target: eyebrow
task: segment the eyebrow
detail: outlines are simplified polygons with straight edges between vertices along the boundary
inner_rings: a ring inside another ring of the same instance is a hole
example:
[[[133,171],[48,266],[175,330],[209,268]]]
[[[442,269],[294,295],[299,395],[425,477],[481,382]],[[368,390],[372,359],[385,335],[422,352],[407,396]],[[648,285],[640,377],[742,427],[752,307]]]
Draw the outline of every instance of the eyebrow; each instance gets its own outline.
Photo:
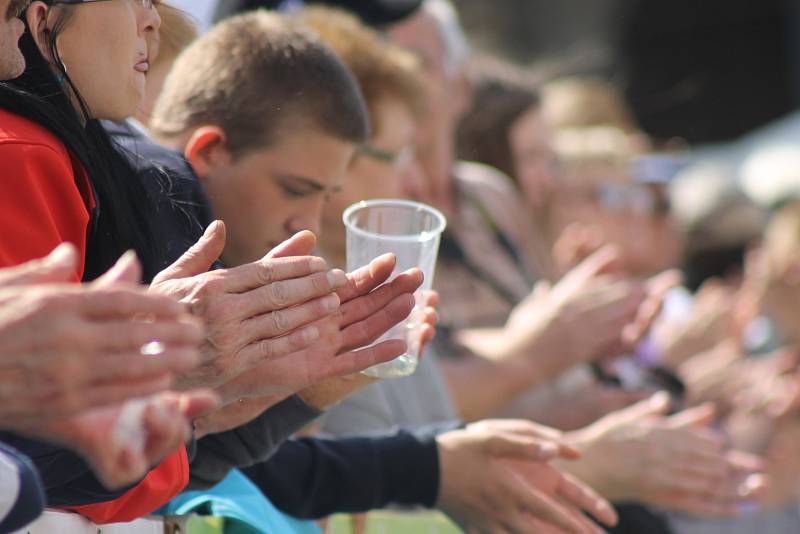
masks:
[[[328,191],[333,193],[341,191],[341,184],[337,184],[329,188],[327,188],[313,179],[297,175],[280,173],[274,175],[274,178],[283,181],[289,181],[298,183],[301,185],[318,192]]]

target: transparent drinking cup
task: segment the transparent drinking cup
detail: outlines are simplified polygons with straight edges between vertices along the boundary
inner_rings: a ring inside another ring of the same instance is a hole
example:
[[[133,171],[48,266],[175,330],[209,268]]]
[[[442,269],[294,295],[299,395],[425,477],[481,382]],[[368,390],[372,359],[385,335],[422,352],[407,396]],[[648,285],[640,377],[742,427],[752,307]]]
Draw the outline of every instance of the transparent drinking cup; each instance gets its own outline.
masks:
[[[408,318],[394,327],[377,340],[375,344],[392,339],[406,340],[408,347],[406,353],[391,361],[377,365],[364,371],[365,375],[380,378],[391,378],[411,375],[416,370],[420,349],[421,322],[424,308],[423,292],[432,288],[434,274],[441,236],[446,226],[446,219],[441,212],[425,204],[404,200],[382,199],[358,202],[346,209],[343,215],[347,238],[347,270],[352,271],[369,264],[372,259],[387,253],[394,253],[398,261],[390,280],[398,274],[412,268],[419,268],[424,274],[424,283],[415,293],[416,305]]]

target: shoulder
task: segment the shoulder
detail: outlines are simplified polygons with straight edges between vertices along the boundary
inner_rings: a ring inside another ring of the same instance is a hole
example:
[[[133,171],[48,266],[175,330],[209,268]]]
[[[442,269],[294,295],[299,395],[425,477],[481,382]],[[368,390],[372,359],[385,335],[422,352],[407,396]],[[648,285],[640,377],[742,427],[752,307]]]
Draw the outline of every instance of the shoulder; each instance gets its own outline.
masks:
[[[518,199],[518,193],[511,179],[502,172],[495,168],[484,164],[474,162],[460,161],[455,165],[455,179],[461,189],[468,193],[473,193],[484,199],[485,194],[504,199]]]
[[[67,150],[63,143],[51,132],[42,126],[28,119],[0,108],[0,148],[9,149],[26,146],[39,148],[38,152],[45,154],[50,153],[54,156],[68,162],[70,158]]]

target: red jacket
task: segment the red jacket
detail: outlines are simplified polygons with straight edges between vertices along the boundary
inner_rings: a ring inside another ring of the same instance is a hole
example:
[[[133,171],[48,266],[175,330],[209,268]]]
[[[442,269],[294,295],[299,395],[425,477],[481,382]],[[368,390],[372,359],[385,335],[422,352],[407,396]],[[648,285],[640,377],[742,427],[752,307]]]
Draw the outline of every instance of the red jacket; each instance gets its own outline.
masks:
[[[0,108],[0,176],[3,188],[0,197],[0,267],[16,265],[35,258],[43,257],[62,242],[72,242],[84,256],[86,249],[87,232],[95,204],[88,178],[81,164],[69,154],[64,145],[47,130],[32,122]],[[188,482],[189,470],[185,447],[181,446],[156,467],[137,485],[116,500],[71,508],[97,523],[130,521],[152,512],[181,492]],[[74,279],[80,282],[83,272],[83,260]]]

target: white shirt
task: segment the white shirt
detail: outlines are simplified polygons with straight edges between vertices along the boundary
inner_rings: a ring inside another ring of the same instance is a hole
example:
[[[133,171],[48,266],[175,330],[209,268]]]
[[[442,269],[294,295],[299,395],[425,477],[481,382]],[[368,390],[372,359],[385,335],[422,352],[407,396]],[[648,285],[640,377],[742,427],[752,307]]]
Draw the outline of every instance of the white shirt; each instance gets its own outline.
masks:
[[[16,463],[4,453],[0,452],[0,521],[4,520],[7,516],[16,502],[20,491],[20,476],[18,467]]]
[[[219,0],[170,0],[169,4],[190,14],[196,21],[200,34],[204,33],[212,26],[214,17],[218,8]]]

